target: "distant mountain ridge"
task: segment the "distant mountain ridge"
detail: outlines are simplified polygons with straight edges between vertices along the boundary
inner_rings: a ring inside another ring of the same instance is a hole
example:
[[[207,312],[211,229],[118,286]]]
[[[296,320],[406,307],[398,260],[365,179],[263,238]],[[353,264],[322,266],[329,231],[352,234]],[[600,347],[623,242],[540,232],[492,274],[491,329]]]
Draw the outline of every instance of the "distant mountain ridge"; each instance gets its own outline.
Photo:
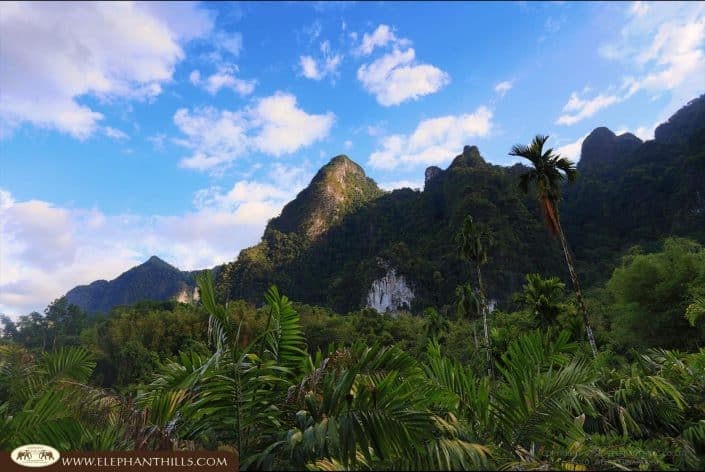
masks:
[[[142,300],[159,300],[178,299],[182,301],[188,301],[193,299],[195,286],[195,272],[183,272],[156,256],[152,256],[144,263],[130,269],[111,281],[99,280],[87,285],[78,286],[70,290],[66,295],[68,302],[76,305],[89,314],[106,313],[115,306],[122,305],[130,305]]]

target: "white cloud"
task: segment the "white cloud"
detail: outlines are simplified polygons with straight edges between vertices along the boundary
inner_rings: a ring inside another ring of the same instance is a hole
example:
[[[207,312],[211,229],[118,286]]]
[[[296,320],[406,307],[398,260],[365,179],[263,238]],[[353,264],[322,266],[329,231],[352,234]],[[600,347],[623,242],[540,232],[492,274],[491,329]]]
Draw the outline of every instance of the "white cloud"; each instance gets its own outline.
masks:
[[[4,3],[0,11],[0,62],[3,72],[0,76],[0,127],[5,137],[23,123],[57,130],[83,140],[96,131],[103,114],[79,102],[80,97],[92,96],[104,101],[118,99],[146,99],[161,94],[162,85],[171,82],[175,66],[185,56],[180,44],[191,39],[208,35],[214,23],[208,12],[191,3],[180,3],[166,8],[158,4],[122,2],[86,3],[65,3],[59,6],[27,2]]]
[[[192,112],[184,108],[177,110],[174,116],[174,122],[181,132],[186,135],[186,139],[178,139],[176,143],[194,150],[190,157],[182,159],[180,163],[182,167],[204,170],[226,166],[231,162],[245,153],[248,147],[248,123],[241,112],[220,111],[213,108],[196,109]]]
[[[228,167],[233,161],[251,151],[260,152],[274,156],[290,154],[328,136],[335,118],[331,112],[317,115],[307,113],[297,106],[297,99],[292,95],[278,92],[274,95],[258,100],[255,105],[239,111],[218,110],[210,107],[192,110],[180,108],[174,116],[174,122],[181,132],[186,135],[186,139],[177,139],[176,143],[193,150],[193,154],[179,162],[182,167],[204,170],[218,170]]]
[[[507,92],[513,88],[513,82],[515,81],[511,80],[513,81],[503,81],[497,84],[494,88],[495,92],[501,97],[503,97]]]
[[[309,56],[300,56],[300,66],[302,70],[302,75],[307,78],[315,80],[319,80],[323,78],[322,72],[318,70],[318,66],[316,61],[313,57]]]
[[[353,53],[356,55],[370,55],[376,47],[383,47],[390,43],[396,43],[398,39],[390,27],[384,24],[380,24],[371,34],[365,33],[363,36],[362,41],[358,48],[355,49]]]
[[[394,106],[411,99],[415,100],[423,96],[437,92],[451,81],[447,73],[432,65],[415,63],[415,52],[413,48],[402,51],[396,48],[393,51],[368,64],[364,64],[357,70],[357,77],[367,91],[375,95],[378,103],[384,106]]]
[[[328,76],[335,78],[339,76],[338,70],[343,58],[342,54],[333,53],[331,49],[329,41],[323,41],[320,46],[322,56],[319,61],[310,55],[300,56],[299,61],[299,65],[301,69],[301,75],[309,79],[316,80],[320,80]]]
[[[242,79],[234,75],[240,71],[236,65],[226,64],[221,64],[216,72],[204,80],[201,77],[200,71],[196,70],[192,71],[189,76],[189,81],[196,86],[200,86],[212,95],[217,94],[221,89],[226,88],[230,89],[242,97],[248,95],[253,92],[257,82],[255,79]]]
[[[394,106],[411,99],[415,100],[423,96],[435,93],[450,83],[450,76],[442,70],[430,64],[419,63],[415,59],[415,50],[410,47],[411,41],[405,38],[398,38],[388,25],[381,24],[371,33],[365,33],[359,46],[353,49],[352,54],[356,56],[369,56],[378,48],[385,48],[391,45],[391,51],[377,58],[372,62],[363,64],[358,68],[357,77],[365,90],[374,95],[378,103],[384,106]],[[351,36],[355,42],[358,36]]]
[[[573,92],[570,97],[568,102],[563,107],[564,114],[559,117],[556,122],[558,124],[571,125],[591,116],[601,110],[621,101],[622,99],[615,95],[607,95],[601,94],[590,100],[584,100],[579,97],[577,92]]]
[[[436,165],[449,162],[471,138],[487,136],[492,128],[492,113],[487,107],[481,106],[473,114],[451,115],[421,121],[410,136],[398,134],[384,137],[381,141],[381,148],[373,152],[369,157],[368,164],[377,169],[394,169],[401,166],[408,168],[423,165]]]
[[[332,112],[319,115],[308,114],[297,106],[297,101],[294,95],[278,92],[274,95],[260,100],[250,114],[252,124],[259,129],[252,140],[253,147],[266,154],[277,156],[293,153],[302,147],[307,146],[328,136],[334,121],[334,116]]]
[[[345,149],[348,150],[352,148],[353,146],[353,144],[351,140],[345,140],[343,144]]]
[[[109,126],[105,126],[103,130],[104,134],[108,137],[120,141],[128,140],[129,136],[121,130]]]

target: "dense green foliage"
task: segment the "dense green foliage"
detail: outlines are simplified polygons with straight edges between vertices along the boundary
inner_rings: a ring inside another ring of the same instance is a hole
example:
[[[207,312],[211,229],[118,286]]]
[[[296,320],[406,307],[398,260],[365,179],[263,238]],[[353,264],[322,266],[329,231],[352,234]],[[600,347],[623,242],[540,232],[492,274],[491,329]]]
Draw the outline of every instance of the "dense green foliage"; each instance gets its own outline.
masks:
[[[656,141],[646,143],[602,128],[586,139],[581,166],[588,182],[571,198],[586,200],[586,208],[562,207],[560,215],[574,224],[588,214],[593,231],[568,233],[580,243],[578,265],[592,282],[584,300],[573,273],[574,294],[566,291],[565,262],[572,263],[556,208],[559,178],[543,165],[561,161],[549,150],[537,154],[533,170],[518,166],[507,169],[486,164],[475,147],[466,147],[447,170],[430,169],[424,192],[405,190],[384,194],[345,156],[336,157],[266,230],[263,240],[224,268],[215,285],[209,273],[185,274],[155,258],[118,278],[121,306],[105,304],[106,315],[90,316],[67,296],[54,301],[43,314],[32,313],[14,322],[3,315],[0,342],[0,450],[35,441],[66,450],[234,450],[245,469],[286,470],[587,470],[701,470],[705,465],[705,255],[700,196],[690,179],[703,170],[687,167],[703,159],[703,96],[656,130]],[[417,297],[411,311],[384,315],[360,307],[365,288],[391,264],[414,283]],[[665,213],[674,202],[687,205],[655,221],[636,205],[634,213],[644,228],[634,230],[631,214],[610,229],[595,205],[614,218],[620,197],[610,188],[617,174],[622,185],[639,185],[647,201],[675,185],[684,185],[654,208]],[[128,302],[132,298],[169,298],[164,290],[186,276],[198,283],[200,299]],[[518,192],[516,182],[544,186],[538,201]],[[586,341],[587,306],[600,351]],[[543,215],[566,249],[563,260],[559,245],[542,226]],[[676,166],[691,174],[680,180]],[[490,310],[488,298],[502,301]]]
[[[631,363],[604,351],[594,360],[586,344],[561,327],[560,316],[570,305],[558,280],[529,275],[523,293],[515,297],[520,311],[492,313],[494,375],[486,376],[480,350],[469,341],[468,330],[479,320],[449,319],[430,308],[424,318],[404,314],[395,318],[365,311],[343,317],[320,308],[294,304],[272,287],[265,295],[266,304],[260,308],[240,302],[226,306],[216,305],[210,276],[199,277],[202,307],[171,303],[145,303],[119,309],[85,329],[81,338],[90,346],[92,332],[103,330],[107,340],[121,340],[121,349],[140,366],[149,365],[143,354],[154,355],[153,373],[132,371],[134,386],[121,392],[94,387],[97,348],[65,347],[36,356],[13,341],[0,346],[0,448],[9,449],[26,442],[42,442],[64,450],[100,450],[224,448],[239,451],[243,469],[387,470],[560,469],[700,469],[705,448],[705,349],[688,354],[660,349],[634,353]],[[306,331],[340,343],[312,352]],[[681,241],[668,244],[664,252],[672,251],[675,243],[692,248]],[[521,331],[507,334],[522,319]],[[178,335],[189,328],[195,330],[183,339]],[[169,332],[175,320],[184,326]],[[612,281],[622,277],[617,269]]]
[[[611,313],[612,334],[616,343],[622,346],[659,347],[685,349],[692,349],[705,344],[705,323],[696,320],[692,327],[684,315],[694,301],[705,296],[705,248],[688,240],[678,239],[668,239],[662,252],[642,255],[637,249],[623,259],[622,266],[616,269],[607,285],[607,290],[614,300]]]

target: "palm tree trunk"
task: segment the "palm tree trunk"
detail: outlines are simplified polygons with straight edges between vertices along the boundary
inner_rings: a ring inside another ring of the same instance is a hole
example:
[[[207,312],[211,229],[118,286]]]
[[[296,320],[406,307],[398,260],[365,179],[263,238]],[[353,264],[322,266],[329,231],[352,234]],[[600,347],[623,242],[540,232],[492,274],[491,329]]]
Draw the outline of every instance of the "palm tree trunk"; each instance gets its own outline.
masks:
[[[559,216],[556,213],[555,220],[559,237],[563,250],[569,272],[575,291],[577,300],[582,316],[587,335],[594,357],[597,357],[597,348],[593,332],[589,322],[588,312],[583,298],[576,271],[575,271],[573,259],[561,225]]]
[[[480,301],[480,308],[483,318],[483,324],[485,343],[487,370],[488,376],[492,376],[492,368],[489,333],[487,318],[487,304],[485,299],[484,288],[482,280],[480,265],[476,263]]]

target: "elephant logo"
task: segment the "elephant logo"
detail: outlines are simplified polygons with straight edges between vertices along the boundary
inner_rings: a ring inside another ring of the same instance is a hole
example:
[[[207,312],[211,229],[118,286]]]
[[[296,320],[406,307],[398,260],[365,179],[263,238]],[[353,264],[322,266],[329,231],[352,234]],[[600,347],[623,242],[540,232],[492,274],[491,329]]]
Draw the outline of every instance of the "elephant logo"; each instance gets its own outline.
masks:
[[[59,460],[60,454],[58,450],[50,446],[39,444],[28,444],[19,447],[12,451],[10,455],[12,461],[21,466],[34,468],[41,467],[45,467],[54,464]]]

